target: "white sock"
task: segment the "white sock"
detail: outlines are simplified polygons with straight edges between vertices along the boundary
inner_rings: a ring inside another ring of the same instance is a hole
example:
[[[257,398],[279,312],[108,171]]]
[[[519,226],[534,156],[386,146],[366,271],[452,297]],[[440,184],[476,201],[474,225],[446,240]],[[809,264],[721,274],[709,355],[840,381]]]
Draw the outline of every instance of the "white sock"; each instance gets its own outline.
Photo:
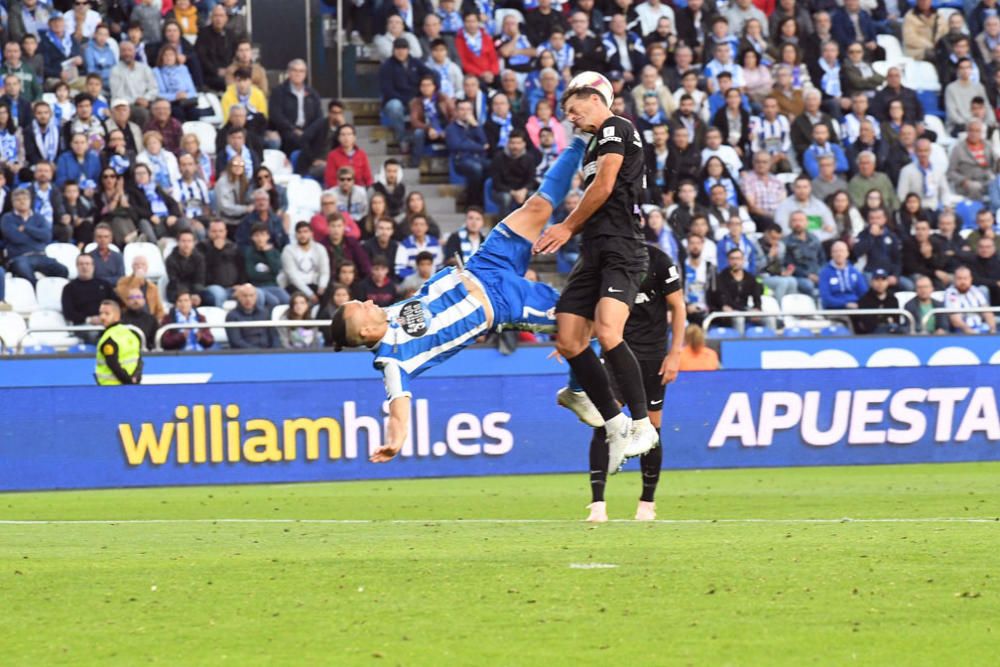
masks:
[[[606,430],[620,430],[624,428],[628,419],[624,413],[620,412],[614,417],[604,423]]]
[[[648,424],[651,425],[648,416],[638,420],[633,420],[633,427],[643,427]]]

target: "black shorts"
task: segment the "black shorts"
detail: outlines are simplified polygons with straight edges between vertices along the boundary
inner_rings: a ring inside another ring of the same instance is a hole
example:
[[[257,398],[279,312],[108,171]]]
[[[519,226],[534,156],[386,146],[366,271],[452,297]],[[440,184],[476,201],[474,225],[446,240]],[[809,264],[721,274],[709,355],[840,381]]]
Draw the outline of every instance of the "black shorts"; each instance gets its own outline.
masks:
[[[666,388],[662,383],[662,377],[659,373],[663,358],[655,359],[639,359],[642,380],[647,400],[647,411],[651,412],[662,411]],[[613,373],[607,368],[612,392],[620,404],[624,404],[625,402]]]
[[[601,236],[584,241],[580,257],[569,275],[567,284],[562,293],[556,307],[556,312],[569,313],[593,320],[598,301],[605,296],[623,302],[631,309],[638,293],[638,289],[648,269],[649,259],[645,244],[640,240],[614,236]]]

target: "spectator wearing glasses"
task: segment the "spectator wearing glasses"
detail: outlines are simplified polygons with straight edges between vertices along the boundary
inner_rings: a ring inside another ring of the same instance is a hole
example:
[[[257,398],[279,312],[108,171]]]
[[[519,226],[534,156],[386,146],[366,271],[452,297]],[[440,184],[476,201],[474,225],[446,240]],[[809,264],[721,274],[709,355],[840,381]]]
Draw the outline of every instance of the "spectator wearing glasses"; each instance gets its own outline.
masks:
[[[353,167],[345,166],[337,169],[337,178],[335,186],[338,199],[338,210],[357,220],[363,218],[368,211],[369,197],[366,189],[357,183]],[[385,201],[384,195],[379,196]],[[373,200],[377,193],[373,193]]]

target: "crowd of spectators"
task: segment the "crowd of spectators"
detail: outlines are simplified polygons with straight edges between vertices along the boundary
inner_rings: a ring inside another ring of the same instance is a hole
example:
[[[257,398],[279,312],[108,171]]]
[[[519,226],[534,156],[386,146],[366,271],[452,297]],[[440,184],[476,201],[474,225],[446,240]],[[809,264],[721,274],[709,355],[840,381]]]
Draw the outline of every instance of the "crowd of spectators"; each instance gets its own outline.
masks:
[[[632,120],[647,140],[648,196],[643,212],[648,237],[684,266],[690,319],[700,322],[710,311],[756,309],[761,295],[805,294],[826,310],[888,304],[878,293],[914,295],[925,277],[947,306],[1000,305],[1000,262],[977,247],[977,234],[996,239],[995,211],[1000,207],[1000,100],[1000,16],[995,0],[797,0],[590,0],[466,1],[384,0],[371,15],[351,14],[352,27],[375,40],[384,120],[414,165],[427,154],[447,156],[453,174],[466,182],[469,201],[505,213],[521,203],[572,134],[557,100],[572,76],[587,69],[606,73],[616,92],[613,111]],[[994,330],[993,316],[974,313],[948,321],[952,330]],[[857,320],[857,331],[897,330],[896,322]],[[956,276],[964,267],[972,273],[973,297]],[[572,265],[572,247],[561,256],[560,267]]]

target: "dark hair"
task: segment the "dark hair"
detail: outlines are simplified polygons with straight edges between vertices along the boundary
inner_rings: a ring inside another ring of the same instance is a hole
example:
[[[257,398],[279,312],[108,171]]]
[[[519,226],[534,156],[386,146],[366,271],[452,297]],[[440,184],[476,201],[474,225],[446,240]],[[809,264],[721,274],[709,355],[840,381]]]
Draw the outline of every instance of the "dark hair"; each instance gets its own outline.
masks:
[[[270,233],[269,228],[267,224],[262,222],[252,224],[250,235],[252,236],[257,233],[261,232]]]
[[[738,253],[742,254],[743,251],[738,247],[732,247],[727,251],[726,256],[728,257],[734,254],[734,253]]]
[[[192,237],[196,237],[193,231],[189,229],[183,229],[177,233],[178,240],[181,236],[186,235],[191,235]]]
[[[237,69],[234,73],[234,78],[237,79],[249,80],[252,79],[252,73],[250,69],[241,67]]]
[[[332,99],[327,106],[327,111],[331,110],[335,107],[342,109],[345,107],[342,101],[338,99]]]
[[[435,258],[434,254],[430,252],[426,251],[422,251],[416,255],[415,260],[416,264],[427,261],[433,262]]]
[[[526,131],[521,129],[513,129],[509,135],[508,140],[516,138],[520,139],[526,142],[528,141],[528,136]]]
[[[559,106],[563,106],[571,99],[579,99],[587,97],[591,95],[596,95],[600,98],[603,98],[602,94],[595,88],[588,86],[567,89],[560,98]]]
[[[483,208],[474,205],[466,207],[466,215],[470,212],[475,212],[482,216],[486,215]],[[549,129],[548,127],[543,129]]]
[[[294,231],[296,232],[303,228],[311,228],[309,223],[305,221],[300,221],[295,224]]]
[[[346,323],[344,313],[344,306],[340,306],[333,314],[331,319],[330,334],[330,339],[333,344],[334,350],[338,352],[349,345],[347,338]]]
[[[764,227],[763,232],[766,233],[776,231],[780,234],[784,233],[781,226],[776,223],[770,223]]]
[[[84,102],[90,102],[93,106],[94,98],[89,94],[84,92],[77,95],[74,100],[74,105],[77,106]]]
[[[379,266],[389,269],[390,265],[387,259],[383,255],[379,254],[372,257],[371,264],[372,268]]]
[[[439,47],[443,47],[447,48],[447,44],[444,40],[440,38],[436,38],[430,42],[429,46],[431,51],[432,50]]]
[[[462,16],[463,20],[471,15],[476,17],[478,20],[479,14],[478,10],[470,9],[469,10],[462,12]]]

